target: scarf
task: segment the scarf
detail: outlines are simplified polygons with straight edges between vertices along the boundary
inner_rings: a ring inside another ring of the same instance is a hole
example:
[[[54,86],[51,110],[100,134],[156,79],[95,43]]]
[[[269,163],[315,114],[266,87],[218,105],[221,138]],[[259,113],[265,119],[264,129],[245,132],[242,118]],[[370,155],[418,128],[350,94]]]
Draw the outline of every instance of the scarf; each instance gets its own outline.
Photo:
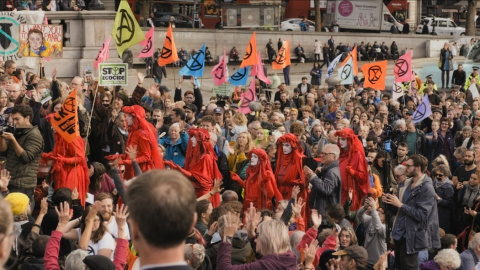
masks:
[[[465,193],[462,200],[463,205],[467,204],[469,208],[473,207],[474,202],[476,198],[479,193],[479,186],[473,187],[469,185],[467,185],[465,191]]]

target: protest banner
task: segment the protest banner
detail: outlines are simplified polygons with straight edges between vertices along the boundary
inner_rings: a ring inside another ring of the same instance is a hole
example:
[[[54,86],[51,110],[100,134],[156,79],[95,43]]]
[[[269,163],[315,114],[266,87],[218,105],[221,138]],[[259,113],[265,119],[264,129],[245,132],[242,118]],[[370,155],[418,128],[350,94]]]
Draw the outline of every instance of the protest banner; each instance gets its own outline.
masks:
[[[21,24],[19,32],[20,49],[19,49],[21,57],[43,57],[62,58],[63,54],[63,29],[61,25],[30,24]]]
[[[11,60],[17,61],[21,58],[20,51],[20,44],[19,40],[20,26],[22,24],[41,24],[43,21],[45,12],[41,11],[20,11],[16,12],[6,11],[1,11],[0,14],[0,57],[2,57],[4,61]]]
[[[122,85],[128,85],[128,68],[126,63],[100,63],[99,66],[99,86]]]
[[[51,126],[69,143],[73,141],[80,136],[78,121],[77,108],[77,104],[76,89],[74,89],[67,98],[62,105],[61,109],[57,112],[56,112],[51,120]]]

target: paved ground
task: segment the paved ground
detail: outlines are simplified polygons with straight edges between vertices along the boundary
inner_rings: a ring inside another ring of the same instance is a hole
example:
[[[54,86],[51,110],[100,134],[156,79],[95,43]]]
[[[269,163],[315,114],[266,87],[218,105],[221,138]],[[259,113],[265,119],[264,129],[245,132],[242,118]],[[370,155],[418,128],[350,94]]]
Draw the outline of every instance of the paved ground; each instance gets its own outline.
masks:
[[[292,63],[291,67],[290,76],[291,84],[289,89],[292,90],[297,84],[301,82],[301,78],[305,76],[310,79],[309,73],[314,63],[309,62],[307,63]],[[212,94],[212,88],[215,86],[212,79],[211,71],[213,67],[211,66],[206,66],[203,78],[199,79],[204,99],[209,99]],[[162,80],[162,84],[173,90],[178,83],[179,76],[178,73],[181,68],[167,67],[167,78]],[[421,58],[413,60],[414,70],[419,71],[423,74],[424,65],[430,66],[439,60],[436,58]],[[386,85],[389,87],[393,81],[393,72],[394,60],[388,60]],[[235,73],[239,66],[239,64],[228,63],[228,68],[230,77],[234,73]],[[267,74],[271,74],[275,73],[283,80],[283,74],[281,70],[272,70],[270,65],[267,69]],[[185,90],[192,89],[191,83],[182,83],[182,89]],[[457,63],[462,63],[466,62],[465,57],[457,57],[456,59]],[[325,81],[326,67],[325,65],[323,68],[323,74],[322,81]],[[144,85],[148,86],[152,79],[145,79]],[[359,61],[358,64],[359,69],[363,64],[368,62],[363,61]],[[136,71],[145,72],[143,68]],[[429,73],[430,70],[424,70]],[[362,76],[360,72],[359,76]],[[439,73],[437,68],[437,73]]]

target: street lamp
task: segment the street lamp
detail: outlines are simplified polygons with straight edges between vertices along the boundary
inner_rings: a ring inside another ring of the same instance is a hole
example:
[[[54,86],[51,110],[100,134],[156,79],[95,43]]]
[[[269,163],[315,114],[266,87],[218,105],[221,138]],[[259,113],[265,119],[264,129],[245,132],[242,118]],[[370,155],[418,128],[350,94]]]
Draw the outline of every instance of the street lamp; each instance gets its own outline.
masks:
[[[433,9],[433,19],[432,23],[433,27],[431,35],[437,35],[436,31],[435,33],[436,22],[435,17],[436,19],[436,8],[437,0],[430,0],[432,1]]]

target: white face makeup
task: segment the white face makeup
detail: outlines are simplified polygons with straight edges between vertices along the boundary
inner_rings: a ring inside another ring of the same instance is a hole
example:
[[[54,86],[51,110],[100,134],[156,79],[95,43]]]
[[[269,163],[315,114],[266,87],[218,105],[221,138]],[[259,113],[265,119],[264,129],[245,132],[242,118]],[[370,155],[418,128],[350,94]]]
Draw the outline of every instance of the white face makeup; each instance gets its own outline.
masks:
[[[133,125],[133,119],[132,115],[128,114],[126,114],[126,119],[127,123],[129,126]]]
[[[347,139],[341,138],[339,138],[340,147],[343,149],[347,147],[348,143]]]
[[[190,139],[193,147],[196,147],[197,144],[197,140],[194,136]]]
[[[290,143],[283,143],[282,147],[283,151],[284,154],[287,155],[291,153],[292,151],[292,147]]]
[[[250,165],[254,166],[258,165],[258,163],[259,159],[257,155],[252,153],[252,155],[250,161]]]

